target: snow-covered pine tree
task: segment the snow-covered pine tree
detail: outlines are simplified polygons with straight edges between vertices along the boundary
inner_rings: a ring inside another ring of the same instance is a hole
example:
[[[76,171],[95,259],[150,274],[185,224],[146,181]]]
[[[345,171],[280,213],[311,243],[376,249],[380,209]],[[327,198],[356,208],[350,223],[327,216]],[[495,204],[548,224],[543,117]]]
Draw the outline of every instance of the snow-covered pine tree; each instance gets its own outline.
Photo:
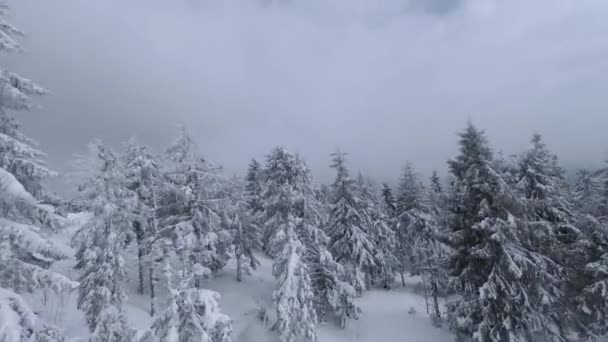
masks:
[[[397,198],[397,224],[394,226],[397,243],[396,253],[399,263],[399,272],[403,286],[405,286],[404,272],[414,263],[413,256],[413,246],[416,236],[427,223],[425,218],[427,218],[428,208],[424,195],[424,187],[412,164],[408,162],[405,166],[400,180]]]
[[[295,231],[297,219],[289,215],[284,230],[284,241],[282,251],[277,254],[273,267],[273,274],[279,281],[279,287],[273,294],[273,298],[276,305],[277,320],[273,327],[279,334],[282,342],[313,342],[317,341],[316,329],[317,317],[314,305],[314,295],[307,265],[303,259],[306,252]]]
[[[11,116],[11,111],[29,110],[35,106],[30,96],[46,95],[48,91],[32,81],[0,67],[0,86],[2,90],[0,97],[0,167],[14,175],[27,191],[39,200],[43,194],[42,179],[56,174],[47,167],[45,154],[37,148],[37,143],[23,133],[21,124]],[[20,45],[15,38],[24,34],[9,23],[4,20],[9,9],[5,3],[0,3],[0,10],[0,52],[8,53],[20,51]]]
[[[349,279],[349,283],[360,293],[366,288],[365,269],[369,270],[375,266],[374,253],[374,246],[365,230],[368,220],[360,210],[361,205],[360,201],[356,196],[355,182],[349,177],[349,173],[345,163],[345,154],[338,151],[332,154],[332,168],[336,169],[337,175],[332,187],[332,198],[328,224],[326,231],[330,239],[329,249],[336,261],[345,266]]]
[[[598,180],[594,177],[593,173],[585,169],[577,171],[577,178],[573,190],[573,202],[579,212],[593,215],[593,214],[597,213],[597,209],[600,198],[599,199],[600,189],[600,184],[598,184]]]
[[[63,336],[56,330],[46,325],[29,307],[20,294],[32,292],[36,288],[48,288],[57,292],[71,291],[77,287],[76,283],[61,275],[49,270],[52,263],[67,257],[61,250],[44,236],[43,229],[53,228],[53,214],[38,204],[38,200],[44,196],[44,189],[40,183],[45,177],[55,174],[47,168],[44,153],[38,150],[34,141],[22,132],[20,123],[10,115],[12,111],[27,110],[34,106],[30,96],[47,94],[46,90],[31,81],[9,71],[0,68],[0,85],[2,90],[0,94],[0,340],[4,342],[17,342],[35,340],[53,342],[63,342]],[[16,37],[23,34],[4,19],[9,9],[6,4],[0,3],[0,52],[12,52],[20,50]]]
[[[397,214],[397,210],[396,203],[394,196],[390,187],[387,183],[383,183],[382,186],[382,193],[381,191],[382,196],[383,206],[386,216],[391,219],[395,218]]]
[[[255,270],[258,265],[259,267],[259,262],[255,256],[253,251],[261,249],[261,243],[259,230],[252,221],[250,217],[245,216],[241,217],[242,213],[236,212],[230,221],[234,242],[234,250],[237,267],[237,281],[241,282],[243,271],[247,274],[251,274],[251,270]]]
[[[225,225],[222,225],[222,208],[228,200],[222,192],[226,183],[218,168],[211,165],[203,159],[197,156],[197,146],[182,126],[179,136],[167,150],[165,155],[168,162],[163,174],[167,181],[161,197],[159,215],[161,219],[160,225],[163,231],[171,230],[176,250],[183,264],[182,272],[185,277],[187,272],[195,275],[195,284],[199,285],[202,279],[222,269],[229,260],[232,238]]]
[[[368,286],[380,286],[385,289],[390,289],[394,281],[396,272],[399,268],[399,261],[396,255],[397,251],[397,243],[395,233],[391,225],[395,222],[387,216],[376,191],[374,191],[373,185],[362,176],[358,176],[356,184],[357,192],[360,199],[360,212],[364,213],[365,223],[365,231],[368,232],[368,236],[373,245],[373,250],[374,264],[368,271]]]
[[[515,175],[516,188],[523,200],[526,210],[524,216],[529,227],[526,238],[530,249],[550,257],[562,267],[560,277],[564,281],[565,287],[577,282],[579,270],[585,266],[577,264],[571,254],[577,253],[577,240],[582,238],[580,230],[573,225],[575,219],[574,206],[571,202],[572,197],[562,169],[559,165],[557,156],[550,152],[544,143],[540,134],[534,134],[531,141],[532,147],[520,158]],[[548,314],[564,320],[571,314],[568,307],[560,300],[557,307],[545,308]]]
[[[315,307],[318,320],[324,322],[331,318],[337,318],[340,327],[345,328],[348,321],[359,317],[360,308],[355,305],[354,300],[357,294],[353,286],[349,284],[349,274],[342,265],[335,261],[328,249],[329,238],[320,227],[327,221],[327,213],[324,205],[319,201],[317,188],[311,184],[310,170],[296,155],[296,160],[303,164],[301,168],[305,171],[299,190],[301,202],[298,206],[301,210],[301,216],[296,227],[296,232],[305,249],[304,261],[308,267],[315,301]]]
[[[19,294],[30,293],[36,289],[47,288],[57,292],[68,292],[74,290],[78,284],[61,275],[48,270],[52,263],[68,257],[55,245],[40,234],[47,217],[36,216],[41,212],[37,208],[37,202],[13,175],[0,167],[0,340],[8,342],[18,342],[37,339],[58,342],[64,341],[62,335],[39,319]]]
[[[264,190],[263,187],[263,179],[262,166],[256,159],[252,159],[249,165],[245,179],[246,184],[245,187],[245,196],[251,212],[251,216],[256,219],[255,223],[259,225],[260,216],[264,210],[262,200]]]
[[[529,341],[533,340],[554,341],[564,340],[559,322],[545,312],[547,308],[552,308],[560,298],[559,281],[555,278],[557,266],[551,259],[530,249],[527,239],[530,227],[517,216],[524,209],[521,202],[493,167],[493,156],[483,132],[470,123],[460,135],[459,147],[460,153],[455,159],[449,161],[449,169],[454,178],[450,207],[451,213],[449,241],[454,250],[450,258],[449,268],[462,297],[450,307],[450,324],[461,340],[486,341]]]
[[[604,220],[608,219],[608,165],[593,173],[593,177],[596,181],[598,188],[598,192],[599,202],[595,211],[594,216],[595,216]],[[608,160],[606,160],[606,164],[608,164]]]
[[[300,197],[302,192],[302,187],[308,182],[306,166],[300,162],[299,158],[282,147],[275,147],[266,158],[266,164],[263,172],[265,176],[263,199],[264,213],[264,224],[262,240],[264,251],[269,255],[274,256],[282,250],[283,239],[285,235],[284,228],[290,215],[297,218],[302,216],[301,206],[303,202]]]
[[[338,317],[343,327],[347,320],[357,318],[360,309],[353,304],[355,291],[345,280],[347,275],[342,266],[336,263],[327,249],[328,237],[319,227],[327,220],[323,205],[318,201],[318,192],[312,184],[309,169],[300,157],[293,154],[278,146],[267,156],[267,164],[264,170],[265,178],[263,203],[266,220],[265,224],[268,240],[266,248],[269,253],[276,255],[284,251],[288,242],[288,230],[293,230],[298,244],[302,246],[299,256],[305,267],[301,271],[307,271],[313,295],[312,299],[316,317],[324,321],[330,314]],[[282,322],[283,326],[302,324],[297,322]],[[316,321],[304,323],[314,327]],[[281,262],[276,259],[274,264]]]
[[[232,327],[230,318],[221,312],[218,303],[220,297],[218,293],[208,290],[194,287],[194,279],[188,276],[182,279],[177,287],[173,285],[174,272],[170,260],[170,241],[164,240],[168,243],[161,244],[163,265],[163,275],[165,279],[165,286],[168,292],[168,300],[165,311],[156,317],[150,329],[140,341],[145,342],[231,342]]]
[[[254,159],[251,164],[247,175],[244,181],[235,177],[231,179],[225,192],[229,199],[223,210],[224,215],[223,220],[233,238],[234,255],[236,260],[237,270],[236,274],[237,281],[241,282],[243,273],[250,275],[252,270],[255,270],[260,263],[255,255],[255,251],[260,251],[262,248],[260,224],[262,217],[263,205],[261,197],[261,188],[262,184],[259,178],[261,169],[259,163]]]
[[[229,317],[221,313],[218,302],[220,298],[219,293],[205,289],[195,288],[188,288],[179,291],[176,301],[177,314],[179,324],[177,328],[180,342],[231,342],[232,329]]]
[[[557,242],[550,241],[552,238],[559,239],[563,243],[572,242],[578,233],[576,228],[571,225],[574,216],[572,203],[569,201],[572,197],[569,192],[569,186],[565,178],[563,170],[559,165],[557,156],[551,153],[545,145],[540,134],[534,134],[531,142],[533,146],[520,158],[516,180],[516,188],[524,199],[527,211],[526,216],[536,227],[535,231],[543,231],[542,241],[536,241],[539,245],[543,245],[547,248],[553,248]]]
[[[412,239],[413,265],[414,270],[422,275],[426,289],[432,300],[431,314],[435,323],[440,325],[441,313],[438,297],[446,293],[449,281],[448,275],[445,271],[449,248],[443,242],[446,232],[446,219],[447,219],[445,195],[439,178],[435,172],[433,172],[430,181],[430,185],[428,189],[428,211],[424,212],[421,216],[417,218],[416,231],[411,235]]]
[[[447,284],[447,275],[444,271],[444,266],[447,255],[447,248],[441,241],[443,230],[442,222],[445,216],[441,183],[435,172],[432,176],[429,190],[424,187],[412,164],[407,163],[401,179],[398,201],[399,215],[397,228],[398,244],[398,251],[402,281],[404,269],[409,266],[413,275],[420,275],[423,279],[426,293],[430,294],[432,301],[432,308],[431,312],[434,319],[438,323],[441,316],[438,300],[438,296],[445,291]]]
[[[95,176],[80,188],[85,197],[90,201],[95,216],[81,230],[82,240],[76,254],[77,262],[75,268],[81,271],[78,301],[78,308],[85,312],[86,321],[91,333],[91,342],[130,341],[134,332],[129,328],[121,308],[122,302],[127,298],[123,286],[127,272],[123,255],[124,249],[131,237],[131,208],[133,204],[134,195],[126,186],[125,178],[121,171],[116,157],[112,151],[100,143],[98,147],[98,157],[100,161],[100,168]]]
[[[241,179],[233,178],[230,183],[230,187],[227,190],[229,202],[223,210],[224,214],[223,220],[233,237],[233,244],[237,270],[236,275],[237,281],[241,282],[243,273],[250,275],[252,270],[255,270],[260,263],[253,252],[261,250],[261,233],[257,222],[260,216],[255,213],[251,206],[251,197],[248,196],[249,191],[247,189],[248,181],[244,187]]]
[[[568,265],[572,265],[573,270],[566,287],[566,298],[574,310],[574,314],[571,318],[577,331],[586,339],[594,341],[600,341],[602,337],[608,335],[608,302],[605,295],[608,290],[608,225],[587,214],[582,214],[574,225],[581,230],[581,238],[571,245],[567,251]]]
[[[146,256],[149,252],[151,239],[156,235],[156,209],[160,178],[160,172],[158,163],[153,155],[149,152],[147,147],[139,144],[133,137],[126,143],[126,152],[123,158],[124,173],[126,177],[126,184],[128,189],[134,192],[135,196],[135,202],[133,215],[134,219],[132,224],[138,247],[138,293],[144,294],[145,273],[145,269],[153,273],[155,269]],[[151,297],[155,296],[153,289],[151,287]],[[150,279],[155,278],[154,274],[150,274]],[[152,282],[149,286],[153,287]]]

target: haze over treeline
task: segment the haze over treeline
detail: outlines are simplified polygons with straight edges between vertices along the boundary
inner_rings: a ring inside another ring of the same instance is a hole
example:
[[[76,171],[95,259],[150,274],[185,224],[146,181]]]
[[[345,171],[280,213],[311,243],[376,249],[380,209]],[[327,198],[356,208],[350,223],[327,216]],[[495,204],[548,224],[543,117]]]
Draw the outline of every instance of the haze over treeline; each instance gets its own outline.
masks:
[[[133,135],[160,150],[170,142],[176,123],[186,123],[207,158],[241,175],[248,160],[279,144],[304,155],[319,180],[331,180],[327,155],[337,147],[350,152],[353,166],[381,180],[396,180],[405,160],[413,161],[422,173],[445,168],[445,162],[455,151],[456,132],[470,119],[486,130],[494,149],[510,154],[524,150],[533,131],[541,132],[566,167],[597,166],[608,156],[604,130],[608,123],[604,87],[608,77],[607,3],[603,1],[497,1],[481,0],[290,1],[277,6],[260,5],[258,1],[159,1],[61,1],[12,0],[11,20],[29,36],[23,42],[26,54],[5,57],[8,66],[50,88],[54,93],[41,101],[44,109],[20,116],[28,131],[45,147],[53,167],[64,170],[73,153],[81,152],[93,136],[115,145]]]

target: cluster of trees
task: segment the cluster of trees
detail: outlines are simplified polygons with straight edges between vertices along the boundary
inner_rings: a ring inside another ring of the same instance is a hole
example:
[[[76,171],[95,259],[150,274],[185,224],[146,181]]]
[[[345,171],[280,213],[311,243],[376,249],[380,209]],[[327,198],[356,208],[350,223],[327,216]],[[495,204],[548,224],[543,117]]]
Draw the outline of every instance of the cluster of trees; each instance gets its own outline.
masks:
[[[182,127],[176,140],[160,156],[131,139],[118,154],[98,141],[91,145],[91,153],[78,161],[86,176],[79,186],[79,196],[68,204],[44,188],[42,180],[55,174],[46,167],[45,156],[25,134],[10,112],[32,108],[30,97],[47,93],[30,80],[0,69],[0,341],[65,341],[60,331],[45,322],[31,310],[21,295],[45,288],[58,292],[78,290],[78,306],[84,313],[93,341],[197,341],[228,342],[231,338],[231,320],[219,310],[219,294],[204,288],[205,281],[222,271],[232,258],[235,264],[237,282],[257,268],[262,252],[272,258],[277,285],[273,298],[276,315],[272,327],[284,342],[315,342],[317,323],[331,321],[343,327],[361,313],[354,300],[370,288],[390,289],[399,282],[406,287],[405,273],[420,276],[430,299],[430,310],[435,323],[447,322],[460,341],[565,341],[572,332],[591,340],[608,335],[608,167],[595,171],[580,171],[576,182],[569,185],[555,155],[545,146],[540,135],[534,135],[529,150],[510,159],[494,155],[483,132],[470,123],[460,135],[458,155],[448,162],[449,176],[443,182],[435,172],[425,183],[411,164],[407,164],[394,194],[388,183],[379,187],[363,175],[351,178],[344,152],[331,154],[331,167],[337,172],[331,185],[316,185],[303,158],[278,146],[268,153],[264,164],[252,159],[244,179],[224,177],[220,169],[199,156],[194,141]],[[46,236],[60,228],[62,206],[91,212],[93,218],[74,235],[78,283],[50,270],[51,264],[68,256]],[[127,269],[125,259],[128,245],[136,245],[139,293],[149,292],[152,327],[137,337],[121,307],[126,298]],[[0,51],[17,51],[19,30],[2,21],[0,28]],[[157,302],[161,288],[168,302],[160,311]],[[452,299],[444,310],[438,298],[449,293]]]
[[[74,239],[80,244],[77,267],[82,270],[79,306],[87,313],[92,333],[102,341],[128,339],[132,336],[119,309],[124,296],[121,286],[125,273],[121,254],[126,244],[138,244],[140,291],[143,291],[147,272],[155,324],[145,338],[155,342],[177,333],[182,340],[203,334],[213,341],[228,341],[230,334],[230,320],[218,311],[217,294],[201,289],[205,279],[221,271],[232,257],[236,261],[238,282],[258,265],[257,252],[273,257],[273,272],[278,282],[273,298],[277,317],[272,326],[284,341],[316,341],[315,325],[330,320],[343,327],[361,313],[354,300],[366,290],[374,287],[390,289],[398,278],[405,287],[405,272],[420,276],[429,295],[431,315],[437,324],[446,320],[461,341],[565,341],[573,331],[590,339],[606,335],[608,256],[607,252],[608,168],[593,172],[581,171],[577,183],[569,185],[555,155],[545,146],[540,135],[534,135],[529,150],[508,159],[494,156],[483,132],[471,124],[460,134],[460,153],[448,163],[449,175],[444,183],[435,172],[425,183],[410,163],[405,166],[395,194],[386,183],[379,187],[362,175],[351,179],[344,152],[331,154],[331,166],[336,172],[335,181],[327,187],[314,183],[303,158],[278,146],[269,152],[263,165],[253,159],[243,180],[226,178],[213,166],[196,155],[196,146],[184,130],[163,156],[157,157],[132,141],[118,157],[102,145],[97,145],[97,173],[82,188],[82,205],[96,216]],[[170,292],[169,310],[159,315],[155,309],[155,289],[160,273],[164,274],[164,287]],[[439,296],[454,295],[444,311]]]
[[[575,185],[568,184],[556,157],[544,144],[539,134],[533,135],[530,148],[522,154],[508,159],[494,156],[482,131],[470,124],[460,135],[460,153],[449,162],[449,179],[445,213],[440,221],[445,223],[445,231],[438,234],[438,241],[449,248],[447,265],[443,267],[450,279],[449,287],[459,297],[447,307],[450,326],[462,341],[565,341],[574,333],[588,340],[598,339],[607,334],[606,257],[606,234],[608,230],[606,211],[606,197],[608,186],[608,168],[594,172],[581,171]]]

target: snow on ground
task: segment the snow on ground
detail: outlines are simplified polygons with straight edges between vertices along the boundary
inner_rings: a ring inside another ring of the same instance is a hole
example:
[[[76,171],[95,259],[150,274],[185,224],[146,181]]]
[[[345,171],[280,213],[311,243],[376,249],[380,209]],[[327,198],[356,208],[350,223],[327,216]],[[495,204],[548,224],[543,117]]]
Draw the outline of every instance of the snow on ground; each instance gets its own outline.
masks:
[[[424,297],[415,291],[415,279],[409,279],[406,288],[397,285],[392,291],[378,290],[367,291],[358,301],[362,311],[360,320],[350,322],[346,329],[341,329],[330,322],[318,326],[319,342],[389,342],[393,341],[410,342],[451,342],[455,338],[445,329],[433,327],[427,314]],[[272,303],[272,293],[276,287],[276,281],[272,275],[272,261],[264,256],[258,256],[262,265],[250,276],[244,277],[242,282],[236,282],[236,271],[233,264],[229,264],[222,273],[207,282],[204,286],[221,294],[220,306],[223,312],[233,319],[233,342],[279,342],[277,336],[259,318],[260,308],[265,307],[270,315],[274,314]],[[30,298],[33,308],[44,317],[64,330],[67,337],[76,342],[84,342],[88,340],[88,333],[83,313],[76,309],[77,292],[61,295],[47,294],[45,304],[41,304],[44,298],[43,294],[37,294]],[[135,329],[144,330],[150,326],[151,320],[149,313],[149,291],[146,283],[146,292],[143,296],[136,293],[137,285],[137,266],[136,247],[132,246],[128,251],[126,261],[130,269],[128,289],[129,298],[123,306],[124,312]],[[67,216],[65,229],[60,236],[53,237],[53,241],[61,246],[68,255],[73,256],[74,251],[69,247],[70,238],[77,229],[87,222],[90,217],[86,213]],[[54,264],[54,269],[76,280],[77,272],[73,270],[74,260],[72,258]],[[162,312],[165,302],[161,287],[158,302],[158,310]],[[413,306],[415,314],[408,313]]]

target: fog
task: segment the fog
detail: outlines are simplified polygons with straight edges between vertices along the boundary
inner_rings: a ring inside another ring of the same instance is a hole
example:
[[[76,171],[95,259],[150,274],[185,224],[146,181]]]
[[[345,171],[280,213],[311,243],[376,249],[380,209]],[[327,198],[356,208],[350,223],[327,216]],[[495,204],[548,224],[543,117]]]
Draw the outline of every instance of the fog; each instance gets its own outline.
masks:
[[[55,168],[64,169],[72,154],[84,151],[86,143],[96,136],[116,146],[133,134],[159,151],[176,135],[175,124],[184,123],[200,145],[202,155],[232,172],[241,173],[251,157],[261,158],[272,146],[282,145],[303,155],[320,181],[330,180],[329,154],[338,147],[350,153],[351,166],[383,181],[396,179],[405,161],[412,161],[422,173],[445,168],[445,161],[456,152],[457,132],[470,120],[486,130],[494,149],[514,154],[526,147],[532,132],[540,132],[566,166],[598,166],[608,155],[608,103],[606,95],[608,76],[608,2],[603,0],[417,0],[314,0],[261,3],[257,0],[97,0],[12,0],[11,22],[29,35],[21,42],[26,51],[22,55],[1,57],[6,65],[50,89],[54,93],[40,100],[43,109],[18,114],[28,133],[40,142]]]

